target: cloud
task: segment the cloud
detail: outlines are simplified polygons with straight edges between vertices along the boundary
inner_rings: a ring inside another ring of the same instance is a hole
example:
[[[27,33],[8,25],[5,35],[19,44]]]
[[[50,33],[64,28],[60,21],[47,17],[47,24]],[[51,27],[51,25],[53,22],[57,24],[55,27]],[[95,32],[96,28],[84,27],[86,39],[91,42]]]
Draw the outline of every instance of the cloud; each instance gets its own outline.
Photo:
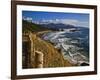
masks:
[[[84,22],[79,22],[78,26],[87,27],[89,27],[89,22],[83,21]]]
[[[85,27],[89,27],[89,22],[87,21],[88,22],[84,21],[80,21],[75,19],[50,19],[48,20],[44,19],[41,21],[34,21],[36,20],[33,21],[31,17],[23,17],[23,20],[32,21],[34,23],[38,24],[42,24],[46,23],[44,24],[52,23],[56,24],[61,23],[68,25],[68,24],[76,26]]]
[[[42,22],[47,23],[53,23],[57,24],[58,23],[62,23],[67,25],[68,24],[76,26],[85,27],[89,27],[89,22],[76,20],[74,19],[56,19],[52,20],[42,20]]]
[[[70,19],[62,19],[61,22],[65,24],[77,25],[79,21],[78,20]]]
[[[23,17],[23,20],[32,21],[32,18],[30,17]]]

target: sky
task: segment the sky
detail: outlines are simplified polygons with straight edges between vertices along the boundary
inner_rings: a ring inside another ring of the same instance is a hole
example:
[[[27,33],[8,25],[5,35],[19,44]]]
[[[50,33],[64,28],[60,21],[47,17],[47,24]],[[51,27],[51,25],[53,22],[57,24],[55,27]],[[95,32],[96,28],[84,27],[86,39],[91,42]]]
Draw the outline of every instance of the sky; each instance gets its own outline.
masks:
[[[23,18],[32,19],[34,23],[35,22],[42,22],[46,23],[47,22],[54,23],[58,23],[69,24],[82,27],[89,27],[89,14],[83,13],[70,13],[64,12],[66,13],[62,12],[49,12],[35,11],[22,11],[22,16]]]

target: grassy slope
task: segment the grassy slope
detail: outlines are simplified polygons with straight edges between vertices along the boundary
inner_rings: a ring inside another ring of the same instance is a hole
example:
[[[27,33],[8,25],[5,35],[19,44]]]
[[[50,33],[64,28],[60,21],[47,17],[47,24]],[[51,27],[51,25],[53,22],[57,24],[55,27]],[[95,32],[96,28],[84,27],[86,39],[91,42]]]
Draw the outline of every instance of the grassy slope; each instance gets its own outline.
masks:
[[[64,60],[62,55],[60,55],[62,54],[58,52],[57,49],[56,50],[52,44],[40,39],[39,37],[36,37],[35,40],[33,35],[33,37],[34,44],[35,46],[35,50],[41,51],[44,55],[44,67],[59,67],[72,66],[69,62]],[[36,34],[32,34],[34,35],[35,35]]]
[[[35,48],[35,50],[42,51],[40,52],[44,53],[44,67],[59,67],[72,66],[69,62],[64,60],[63,57],[60,52],[57,51],[52,44],[40,39],[39,37],[34,38],[34,34],[35,36],[37,32],[38,33],[41,34],[38,32],[46,31],[49,29],[45,28],[44,28],[39,25],[38,25],[24,21],[23,22],[23,33],[25,30],[25,32],[29,31],[33,33],[34,33],[32,37],[34,42]]]
[[[37,32],[45,30],[48,30],[48,28],[43,27],[40,25],[39,25],[29,22],[23,20],[23,26],[22,24],[23,28],[23,32],[26,31]]]

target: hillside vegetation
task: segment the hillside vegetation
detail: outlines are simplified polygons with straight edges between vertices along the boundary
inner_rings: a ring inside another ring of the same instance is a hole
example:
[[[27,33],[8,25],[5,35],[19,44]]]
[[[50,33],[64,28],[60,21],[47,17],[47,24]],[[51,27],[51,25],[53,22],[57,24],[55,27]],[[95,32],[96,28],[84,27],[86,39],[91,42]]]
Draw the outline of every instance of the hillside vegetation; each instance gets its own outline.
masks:
[[[47,30],[49,29],[44,27],[43,27],[40,25],[35,24],[30,22],[28,22],[24,20],[22,21],[23,25],[22,23],[23,28],[22,26],[23,30],[24,33],[25,31],[28,32],[26,31],[37,32]]]
[[[73,65],[71,64],[66,60],[64,60],[64,59],[60,51],[59,51],[55,48],[54,47],[52,44],[43,40],[39,37],[40,36],[38,35],[43,33],[44,30],[44,32],[49,30],[49,29],[41,27],[40,25],[35,24],[24,21],[23,22],[23,32],[27,32],[27,31],[32,33],[32,39],[34,47],[32,48],[35,48],[36,51],[38,51],[42,52],[44,56],[43,57],[43,66],[44,68],[49,67],[63,67],[68,66],[66,67],[71,66]]]
[[[41,51],[43,53],[44,57],[43,62],[44,60],[43,64],[45,64],[42,66],[47,67],[59,67],[72,66],[72,64],[71,64],[67,61],[64,60],[63,57],[60,52],[56,49],[54,47],[51,43],[45,41],[38,37],[35,37],[34,39],[34,35],[37,35],[35,34],[34,33],[32,38],[34,42],[35,50],[37,51]]]

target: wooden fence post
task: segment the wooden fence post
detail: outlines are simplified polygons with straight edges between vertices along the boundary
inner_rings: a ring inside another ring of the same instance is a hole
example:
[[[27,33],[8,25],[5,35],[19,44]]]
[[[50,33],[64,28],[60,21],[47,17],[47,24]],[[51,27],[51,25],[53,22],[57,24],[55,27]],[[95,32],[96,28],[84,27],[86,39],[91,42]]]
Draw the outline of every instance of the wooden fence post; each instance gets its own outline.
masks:
[[[38,51],[35,51],[35,64],[36,62],[35,67],[38,68],[43,68],[43,53]]]
[[[30,33],[29,36],[31,43],[31,54],[30,52],[31,56],[30,54],[31,62],[31,66],[32,68],[36,66],[34,66],[35,64],[35,52],[34,48],[35,48],[33,40],[34,40],[32,36],[32,33]]]

